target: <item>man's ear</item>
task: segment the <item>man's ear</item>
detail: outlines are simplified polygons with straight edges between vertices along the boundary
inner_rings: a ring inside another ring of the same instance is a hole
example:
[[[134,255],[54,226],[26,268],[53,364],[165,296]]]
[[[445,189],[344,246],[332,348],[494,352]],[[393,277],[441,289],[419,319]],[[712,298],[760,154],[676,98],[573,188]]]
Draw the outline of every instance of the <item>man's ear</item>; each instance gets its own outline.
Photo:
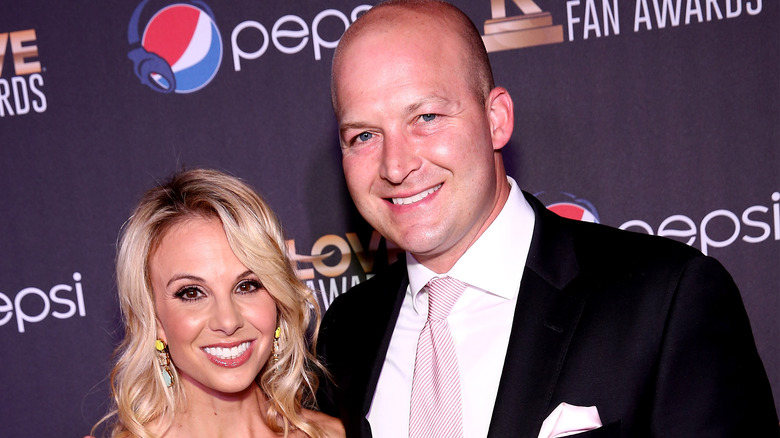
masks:
[[[513,132],[514,122],[514,117],[513,102],[507,90],[502,87],[495,87],[489,94],[487,103],[488,117],[490,122],[491,136],[494,150],[498,150],[504,147],[510,139]]]

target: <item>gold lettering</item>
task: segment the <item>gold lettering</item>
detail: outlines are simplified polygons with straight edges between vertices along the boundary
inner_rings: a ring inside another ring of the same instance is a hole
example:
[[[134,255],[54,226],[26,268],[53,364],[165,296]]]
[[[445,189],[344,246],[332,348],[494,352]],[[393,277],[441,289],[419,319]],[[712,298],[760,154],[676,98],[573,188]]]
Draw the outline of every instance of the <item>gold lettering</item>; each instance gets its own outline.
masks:
[[[521,11],[523,15],[507,17],[505,0],[491,0],[491,9],[492,19],[485,21],[483,41],[488,52],[494,52],[546,44],[559,43],[563,41],[563,32],[562,25],[553,25],[552,17],[549,12],[545,12],[531,0],[512,0]]]
[[[18,31],[10,33],[11,49],[13,56],[15,72],[16,75],[23,75],[41,72],[41,66],[39,61],[26,61],[26,58],[38,58],[38,49],[36,44],[23,44],[36,41],[36,36],[34,28],[28,30]]]
[[[2,71],[4,63],[8,39],[8,33],[1,33],[0,36],[0,77],[2,77]]]

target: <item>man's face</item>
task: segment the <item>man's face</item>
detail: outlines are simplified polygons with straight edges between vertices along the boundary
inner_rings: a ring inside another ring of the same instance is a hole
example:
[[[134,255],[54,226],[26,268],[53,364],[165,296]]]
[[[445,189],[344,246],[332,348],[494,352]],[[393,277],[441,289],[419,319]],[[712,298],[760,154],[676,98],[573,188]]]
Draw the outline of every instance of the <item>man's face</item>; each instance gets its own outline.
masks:
[[[496,145],[491,135],[493,122],[490,105],[481,102],[467,81],[469,72],[463,62],[465,48],[456,35],[435,21],[399,20],[399,24],[380,32],[366,31],[346,47],[334,69],[336,103],[345,176],[350,193],[358,209],[365,219],[384,236],[412,254],[429,268],[441,272],[449,269],[481,233],[503,204],[499,191],[509,190],[497,151],[505,142]]]

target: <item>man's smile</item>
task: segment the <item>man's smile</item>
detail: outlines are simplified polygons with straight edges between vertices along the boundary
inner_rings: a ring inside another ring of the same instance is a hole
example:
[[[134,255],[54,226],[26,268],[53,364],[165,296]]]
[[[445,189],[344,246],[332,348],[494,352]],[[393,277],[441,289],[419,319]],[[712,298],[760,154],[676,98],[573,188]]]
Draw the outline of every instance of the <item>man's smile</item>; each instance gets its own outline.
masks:
[[[414,195],[408,197],[400,198],[391,198],[393,204],[398,205],[406,205],[414,203],[419,201],[425,198],[439,189],[443,185],[438,183],[438,185],[429,189]]]

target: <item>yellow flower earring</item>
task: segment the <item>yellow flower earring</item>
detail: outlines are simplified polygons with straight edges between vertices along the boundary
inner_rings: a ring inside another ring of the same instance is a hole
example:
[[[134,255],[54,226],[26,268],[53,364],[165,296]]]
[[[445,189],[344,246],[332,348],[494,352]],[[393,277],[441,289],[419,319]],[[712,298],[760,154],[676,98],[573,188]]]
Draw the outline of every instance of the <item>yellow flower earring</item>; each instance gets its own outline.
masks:
[[[163,340],[157,339],[155,343],[155,347],[158,353],[158,358],[159,364],[161,368],[161,374],[164,381],[167,387],[170,387],[174,385],[175,381],[173,373],[171,369],[171,361],[169,352],[168,347]]]
[[[274,333],[273,348],[273,353],[272,360],[274,368],[274,373],[277,373],[278,371],[277,363],[279,359],[279,351],[280,353],[279,341],[281,334],[281,328],[277,327]]]

